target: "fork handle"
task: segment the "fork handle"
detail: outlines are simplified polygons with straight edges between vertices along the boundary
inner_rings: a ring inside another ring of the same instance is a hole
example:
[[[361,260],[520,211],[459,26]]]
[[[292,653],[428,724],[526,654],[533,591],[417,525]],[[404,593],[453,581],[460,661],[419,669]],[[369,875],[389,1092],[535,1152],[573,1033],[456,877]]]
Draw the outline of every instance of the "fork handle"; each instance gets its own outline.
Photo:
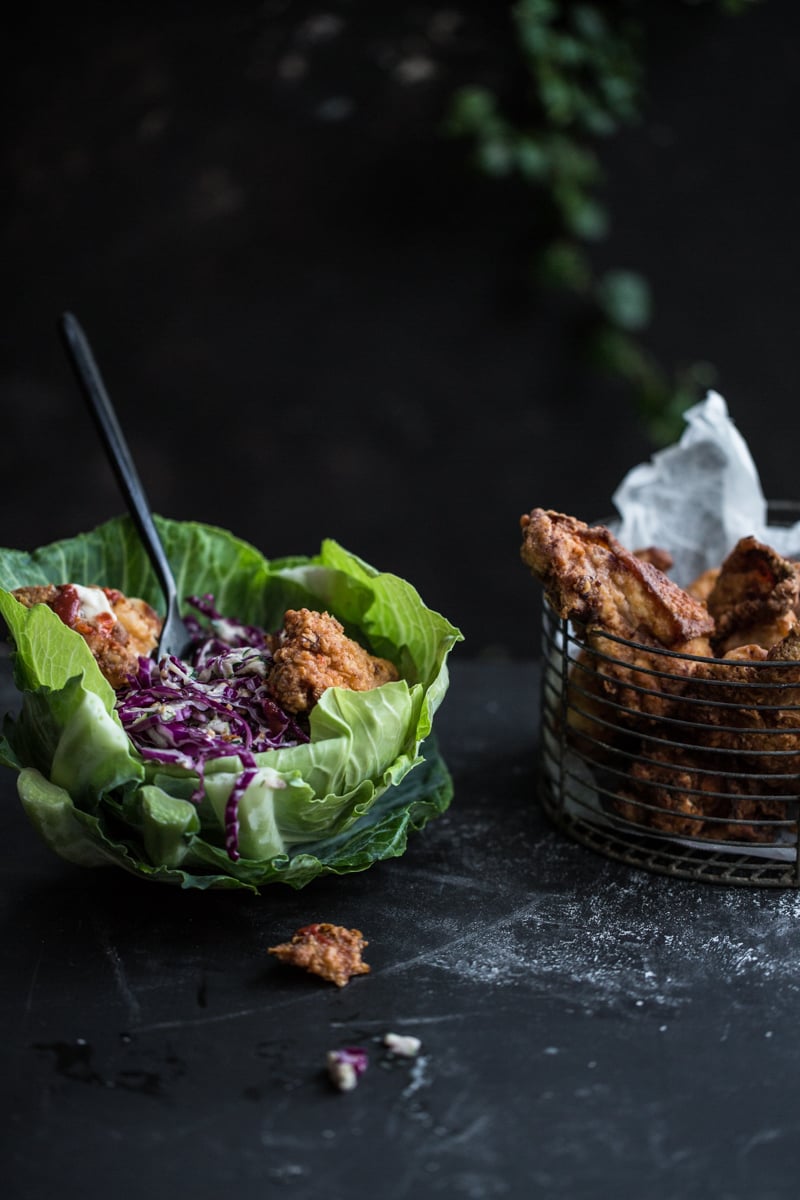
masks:
[[[176,583],[159,535],[154,523],[151,510],[129,449],[87,338],[77,318],[71,312],[65,312],[60,319],[60,329],[65,347],[82,392],[86,400],[135,525],[147,551],[166,600],[168,612],[174,605],[176,600]]]

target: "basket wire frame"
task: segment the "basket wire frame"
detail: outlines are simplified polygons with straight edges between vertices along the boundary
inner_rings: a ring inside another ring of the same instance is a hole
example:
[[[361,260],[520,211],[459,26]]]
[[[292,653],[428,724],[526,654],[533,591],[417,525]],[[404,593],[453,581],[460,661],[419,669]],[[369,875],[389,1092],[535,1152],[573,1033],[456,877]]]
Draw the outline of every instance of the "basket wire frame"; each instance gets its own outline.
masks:
[[[798,812],[800,801],[800,663],[735,662],[682,655],[601,633],[586,639],[543,603],[539,773],[541,802],[550,819],[569,836],[601,853],[634,866],[675,877],[721,883],[779,887],[799,887]]]

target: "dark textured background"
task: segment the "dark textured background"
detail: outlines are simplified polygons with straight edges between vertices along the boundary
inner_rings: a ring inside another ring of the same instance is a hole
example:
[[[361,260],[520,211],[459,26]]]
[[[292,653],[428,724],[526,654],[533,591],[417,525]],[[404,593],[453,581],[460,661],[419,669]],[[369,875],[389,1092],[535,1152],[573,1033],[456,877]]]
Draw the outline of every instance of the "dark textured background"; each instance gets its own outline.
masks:
[[[256,3],[236,1],[71,12],[46,24],[38,8],[16,16],[4,57],[7,92],[2,223],[3,338],[0,374],[5,460],[0,544],[31,547],[91,526],[121,510],[119,498],[61,352],[55,324],[63,308],[75,310],[93,342],[156,511],[227,526],[271,555],[312,552],[329,535],[380,567],[405,575],[466,634],[464,655],[523,656],[536,652],[536,593],[518,559],[518,514],[538,504],[590,516],[608,511],[610,496],[626,469],[651,452],[624,393],[581,368],[561,314],[528,292],[530,197],[470,172],[465,147],[446,141],[439,131],[448,96],[460,83],[483,82],[513,92],[514,72],[505,4]],[[796,165],[791,136],[798,114],[800,10],[786,0],[767,0],[739,19],[721,15],[715,4],[648,4],[647,92],[642,123],[602,147],[613,228],[596,261],[641,270],[653,284],[657,308],[647,344],[669,368],[709,359],[772,496],[796,496],[795,375]]]

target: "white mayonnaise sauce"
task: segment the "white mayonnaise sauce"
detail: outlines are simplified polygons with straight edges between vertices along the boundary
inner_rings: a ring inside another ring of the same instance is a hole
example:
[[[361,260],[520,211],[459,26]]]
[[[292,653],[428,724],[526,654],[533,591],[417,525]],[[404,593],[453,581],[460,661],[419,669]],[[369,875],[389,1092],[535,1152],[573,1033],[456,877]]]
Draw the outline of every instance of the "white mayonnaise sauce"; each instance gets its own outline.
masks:
[[[113,611],[106,595],[100,587],[88,587],[75,584],[74,586],[80,600],[80,618],[88,622],[93,622],[102,612],[113,615]]]

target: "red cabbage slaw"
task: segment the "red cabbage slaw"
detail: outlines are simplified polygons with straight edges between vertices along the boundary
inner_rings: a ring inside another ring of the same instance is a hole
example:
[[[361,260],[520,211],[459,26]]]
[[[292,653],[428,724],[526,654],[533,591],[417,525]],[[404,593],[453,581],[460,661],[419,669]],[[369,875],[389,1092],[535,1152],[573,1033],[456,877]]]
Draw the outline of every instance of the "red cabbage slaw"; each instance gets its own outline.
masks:
[[[143,758],[160,763],[178,765],[197,773],[199,782],[190,799],[199,804],[205,795],[204,766],[209,759],[237,755],[242,767],[224,809],[225,846],[231,860],[238,860],[238,808],[242,797],[259,774],[255,754],[310,741],[307,729],[277,704],[267,690],[267,677],[272,660],[271,640],[267,631],[218,614],[211,594],[187,600],[207,622],[192,614],[186,620],[193,642],[189,662],[170,655],[158,661],[140,656],[136,673],[117,697],[117,711],[126,733]]]

